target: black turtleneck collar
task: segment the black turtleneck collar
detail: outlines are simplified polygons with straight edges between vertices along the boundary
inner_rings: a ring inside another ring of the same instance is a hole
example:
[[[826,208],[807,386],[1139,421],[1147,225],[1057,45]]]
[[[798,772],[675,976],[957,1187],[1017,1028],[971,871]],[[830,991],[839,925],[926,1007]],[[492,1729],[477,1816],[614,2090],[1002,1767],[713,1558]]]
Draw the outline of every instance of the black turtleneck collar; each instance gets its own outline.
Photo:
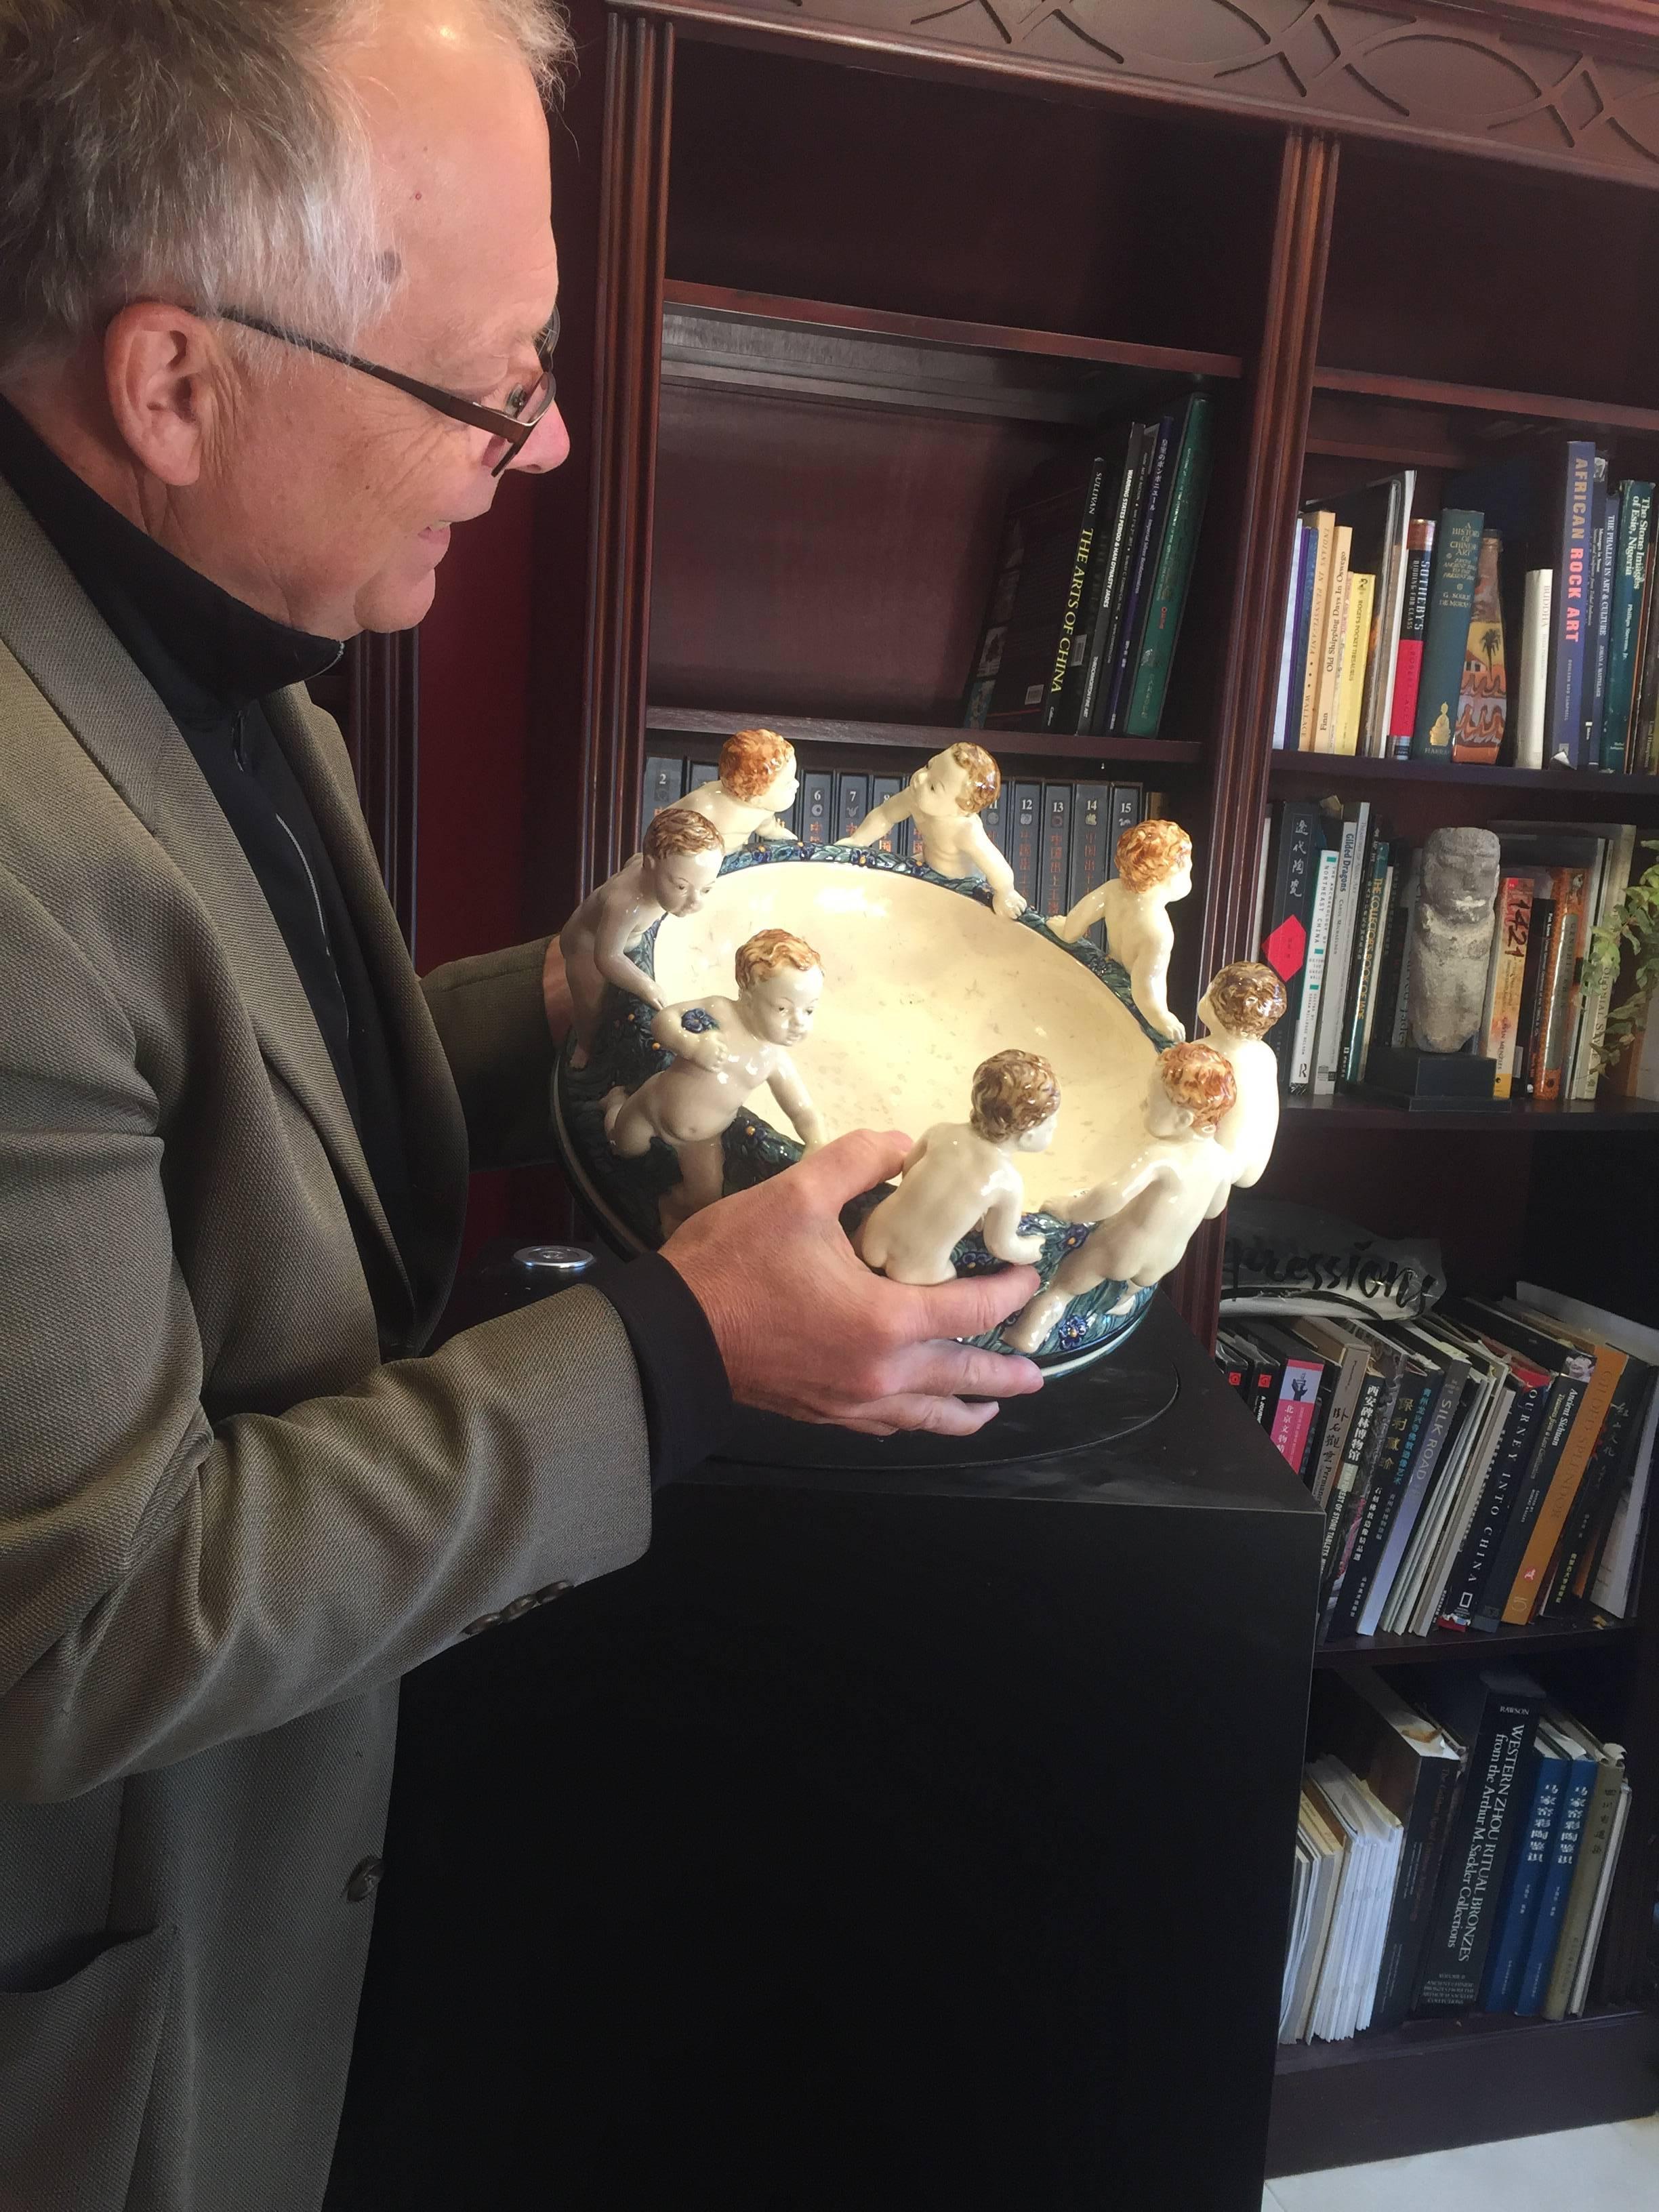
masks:
[[[340,641],[308,634],[258,612],[191,567],[128,520],[56,455],[15,408],[0,398],[0,475],[8,480],[179,725],[199,730],[222,726],[254,701],[286,686],[312,679],[336,663],[343,650]]]

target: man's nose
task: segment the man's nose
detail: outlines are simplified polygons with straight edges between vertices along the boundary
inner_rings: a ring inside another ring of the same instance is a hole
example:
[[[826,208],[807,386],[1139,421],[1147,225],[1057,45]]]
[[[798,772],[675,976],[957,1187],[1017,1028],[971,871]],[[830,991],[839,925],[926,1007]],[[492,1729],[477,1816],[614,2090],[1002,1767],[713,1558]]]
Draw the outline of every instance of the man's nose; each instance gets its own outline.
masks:
[[[508,471],[532,473],[546,473],[562,465],[568,457],[571,448],[570,435],[556,402],[551,405],[508,465]]]

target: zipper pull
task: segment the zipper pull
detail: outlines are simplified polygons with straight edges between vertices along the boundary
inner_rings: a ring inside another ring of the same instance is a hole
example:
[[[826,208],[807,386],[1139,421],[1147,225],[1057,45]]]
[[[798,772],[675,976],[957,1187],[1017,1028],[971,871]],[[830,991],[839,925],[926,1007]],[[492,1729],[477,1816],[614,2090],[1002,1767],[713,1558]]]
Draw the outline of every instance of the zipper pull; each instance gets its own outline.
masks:
[[[246,748],[245,711],[238,710],[234,718],[232,733],[233,754],[239,770],[246,773],[249,768]]]

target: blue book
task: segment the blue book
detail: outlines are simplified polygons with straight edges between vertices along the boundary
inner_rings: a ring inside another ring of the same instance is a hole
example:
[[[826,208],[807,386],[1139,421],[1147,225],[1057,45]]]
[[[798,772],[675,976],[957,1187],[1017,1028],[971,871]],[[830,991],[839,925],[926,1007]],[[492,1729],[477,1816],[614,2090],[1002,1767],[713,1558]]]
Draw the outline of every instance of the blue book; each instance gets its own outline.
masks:
[[[996,797],[981,811],[979,818],[988,837],[994,848],[1006,855],[1007,851],[1008,790],[1006,785],[1000,783]]]
[[[1107,784],[1081,781],[1074,787],[1072,823],[1071,901],[1073,904],[1108,875],[1108,840],[1110,819],[1110,791]],[[1085,933],[1083,940],[1104,951],[1103,923],[1097,921]]]
[[[1288,746],[1291,713],[1300,706],[1314,580],[1313,570],[1317,534],[1312,524],[1298,522],[1294,550],[1273,739],[1275,750]]]
[[[1543,2010],[1565,1915],[1589,1798],[1598,1771],[1598,1761],[1553,1732],[1546,1723],[1543,1727],[1553,1747],[1570,1759],[1569,1769],[1513,2010],[1517,2016],[1537,2016]]]
[[[1651,507],[1656,486],[1650,481],[1626,480],[1621,489],[1619,528],[1613,566],[1609,645],[1602,730],[1601,767],[1615,775],[1625,771],[1626,738],[1632,709],[1636,646],[1639,630]]]
[[[833,839],[836,792],[836,777],[831,771],[807,770],[800,777],[800,819],[795,832],[803,843],[811,846],[827,845]]]
[[[639,836],[641,844],[647,827],[656,812],[682,796],[685,764],[681,758],[652,756],[646,758],[643,771]]]
[[[1585,767],[1599,769],[1602,766],[1603,726],[1610,638],[1612,591],[1620,517],[1620,494],[1607,489],[1606,459],[1596,456],[1592,488],[1591,602],[1587,640],[1584,686],[1583,761]]]
[[[1043,787],[1040,783],[1021,780],[1012,787],[1010,840],[1007,854],[1018,894],[1033,905],[1038,897],[1042,843]]]
[[[1441,511],[1437,529],[1416,716],[1410,747],[1411,758],[1450,760],[1469,631],[1471,608],[1478,572],[1484,516],[1480,509],[1449,507]]]
[[[1562,1810],[1572,1761],[1541,1729],[1534,1738],[1535,1764],[1531,1796],[1500,1911],[1481,1999],[1482,2010],[1509,2014],[1515,2009]]]
[[[876,848],[902,857],[908,857],[911,843],[911,824],[908,820],[900,823],[885,836],[877,841]],[[903,781],[896,776],[876,776],[872,779],[871,804],[872,808],[897,795]]]
[[[1069,782],[1047,784],[1043,796],[1043,831],[1039,867],[1039,896],[1036,902],[1040,915],[1065,915],[1072,903],[1071,874],[1073,787]]]
[[[855,830],[870,810],[870,777],[865,773],[844,772],[836,778],[833,837],[836,842],[843,841]]]

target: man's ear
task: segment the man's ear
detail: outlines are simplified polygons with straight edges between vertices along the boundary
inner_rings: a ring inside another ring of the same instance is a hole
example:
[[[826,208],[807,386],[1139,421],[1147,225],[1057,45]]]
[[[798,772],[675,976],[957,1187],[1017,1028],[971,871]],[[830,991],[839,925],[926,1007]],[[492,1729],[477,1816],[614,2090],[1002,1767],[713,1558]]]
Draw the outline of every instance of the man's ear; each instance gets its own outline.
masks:
[[[108,326],[104,343],[105,387],[120,438],[146,471],[167,484],[184,487],[198,480],[215,411],[224,404],[228,364],[222,348],[207,324],[187,310],[147,301],[122,308]]]

